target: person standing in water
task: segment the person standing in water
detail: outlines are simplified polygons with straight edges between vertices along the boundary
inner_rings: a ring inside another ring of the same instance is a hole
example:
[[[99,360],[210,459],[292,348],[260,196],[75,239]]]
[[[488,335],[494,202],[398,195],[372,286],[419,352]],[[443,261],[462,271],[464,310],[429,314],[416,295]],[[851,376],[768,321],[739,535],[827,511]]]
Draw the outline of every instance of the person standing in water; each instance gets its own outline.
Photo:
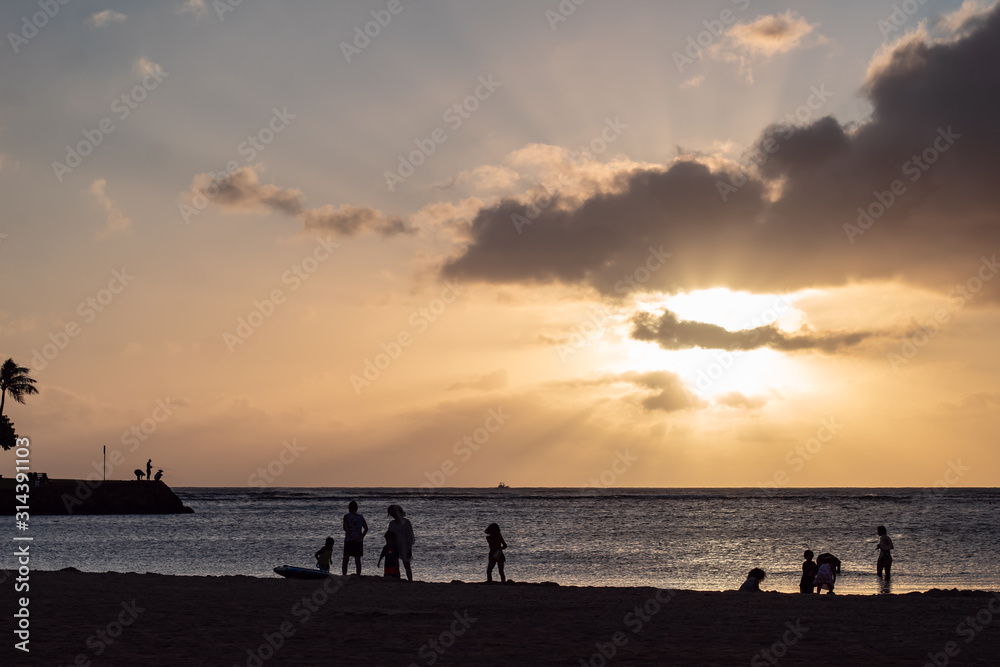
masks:
[[[893,559],[890,552],[894,547],[892,540],[887,534],[886,527],[881,525],[877,527],[877,533],[879,537],[879,541],[876,548],[879,552],[877,563],[877,574],[881,579],[884,569],[886,581],[891,578],[891,567]]]
[[[403,509],[397,504],[388,506],[387,515],[393,518],[388,527],[388,531],[394,534],[394,541],[399,557],[403,564],[408,581],[413,581],[411,565],[412,549],[415,539],[411,523],[405,516]]]
[[[369,529],[363,516],[358,513],[358,502],[352,500],[348,505],[349,512],[343,516],[343,528],[345,532],[344,547],[342,566],[342,575],[347,576],[349,558],[354,557],[356,574],[361,576],[362,566],[361,561],[363,554],[363,540]]]

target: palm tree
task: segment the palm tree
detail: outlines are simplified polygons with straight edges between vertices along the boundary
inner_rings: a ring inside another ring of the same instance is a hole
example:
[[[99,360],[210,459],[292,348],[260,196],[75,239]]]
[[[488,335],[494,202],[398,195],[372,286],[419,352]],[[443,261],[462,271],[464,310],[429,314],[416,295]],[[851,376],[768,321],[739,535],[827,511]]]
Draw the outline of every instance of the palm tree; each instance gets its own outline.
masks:
[[[28,374],[30,369],[18,366],[10,357],[0,367],[0,415],[2,415],[6,395],[9,391],[13,400],[23,404],[25,396],[38,393],[34,380]]]

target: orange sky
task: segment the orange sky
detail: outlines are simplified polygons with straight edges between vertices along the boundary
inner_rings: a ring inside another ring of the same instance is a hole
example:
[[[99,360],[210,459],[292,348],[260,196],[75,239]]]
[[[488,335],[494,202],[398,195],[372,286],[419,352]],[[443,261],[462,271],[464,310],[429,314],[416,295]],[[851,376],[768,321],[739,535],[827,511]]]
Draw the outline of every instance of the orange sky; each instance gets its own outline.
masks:
[[[78,477],[100,469],[102,445],[116,462],[109,476],[126,479],[150,457],[172,486],[684,486],[996,486],[1000,481],[995,341],[997,326],[997,77],[1000,11],[971,3],[932,3],[890,30],[889,11],[858,2],[840,6],[724,3],[715,9],[645,2],[624,9],[587,3],[563,23],[532,2],[503,10],[452,3],[406,10],[350,59],[339,45],[368,20],[366,8],[315,2],[294,7],[244,6],[220,18],[207,3],[177,2],[168,8],[126,3],[111,14],[67,13],[2,57],[0,124],[0,354],[31,368],[41,394],[4,407],[20,434],[32,438],[32,467],[55,477]],[[3,8],[7,25],[20,25],[17,10]]]

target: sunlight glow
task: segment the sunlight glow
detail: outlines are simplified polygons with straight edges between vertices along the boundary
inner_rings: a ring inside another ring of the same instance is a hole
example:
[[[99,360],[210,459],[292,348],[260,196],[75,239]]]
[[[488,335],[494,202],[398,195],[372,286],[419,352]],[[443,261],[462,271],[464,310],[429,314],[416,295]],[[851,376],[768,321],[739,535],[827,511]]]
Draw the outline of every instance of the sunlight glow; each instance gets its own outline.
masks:
[[[605,369],[619,373],[630,371],[648,372],[667,371],[679,375],[691,392],[706,400],[711,400],[737,392],[750,399],[757,397],[770,397],[783,388],[806,389],[813,384],[805,367],[789,355],[766,348],[748,351],[730,351],[714,349],[663,350],[652,343],[630,339],[630,325],[626,322],[614,327],[617,343],[606,343],[599,356],[606,364]],[[795,301],[805,295],[752,294],[717,288],[637,301],[637,310],[658,314],[667,308],[683,319],[709,323],[734,331],[775,324],[778,328],[789,332],[799,330],[806,322],[806,314],[795,307]]]
[[[665,309],[671,310],[682,319],[716,324],[732,331],[758,327],[773,323],[780,329],[787,331],[800,329],[805,320],[805,313],[795,308],[795,301],[803,295],[754,294],[722,288],[714,288],[669,296],[659,300],[639,302],[640,309],[654,312]]]

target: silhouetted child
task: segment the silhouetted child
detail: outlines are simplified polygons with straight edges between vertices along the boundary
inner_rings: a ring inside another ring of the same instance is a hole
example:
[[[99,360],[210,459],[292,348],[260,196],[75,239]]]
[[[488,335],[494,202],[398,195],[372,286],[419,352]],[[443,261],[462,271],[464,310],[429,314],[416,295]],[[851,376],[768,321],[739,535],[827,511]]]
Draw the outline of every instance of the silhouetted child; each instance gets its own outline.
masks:
[[[391,531],[387,531],[384,536],[386,543],[381,552],[378,562],[380,565],[385,558],[384,573],[384,577],[400,578],[399,565],[399,558],[395,543],[395,536]]]
[[[749,571],[746,581],[739,587],[739,592],[761,592],[760,584],[767,576],[765,571],[759,568],[754,568]]]
[[[830,594],[834,594],[834,588],[836,576],[840,568],[840,561],[830,554],[824,553],[819,556],[817,560],[819,568],[814,579],[817,594],[821,592],[823,588],[827,588]]]
[[[334,539],[331,537],[326,538],[325,546],[316,552],[315,556],[317,563],[317,567],[324,572],[329,572],[332,558]]]
[[[824,552],[817,556],[816,561],[818,565],[822,565],[825,562],[829,562],[831,570],[835,577],[841,573],[841,561],[836,557],[828,552]]]
[[[813,561],[814,553],[810,550],[806,550],[804,553],[805,560],[802,565],[802,576],[800,582],[800,593],[813,594],[814,585],[814,581],[820,565]]]
[[[879,541],[876,547],[879,551],[877,563],[877,573],[880,578],[884,570],[887,581],[891,576],[891,565],[893,560],[890,552],[894,547],[892,540],[887,534],[887,529],[881,525],[877,527],[877,533],[879,536]]]
[[[502,536],[498,524],[492,522],[485,531],[489,549],[489,558],[487,572],[487,582],[493,582],[492,574],[494,567],[497,567],[502,582],[506,581],[504,570],[505,555],[503,550],[508,547]]]

